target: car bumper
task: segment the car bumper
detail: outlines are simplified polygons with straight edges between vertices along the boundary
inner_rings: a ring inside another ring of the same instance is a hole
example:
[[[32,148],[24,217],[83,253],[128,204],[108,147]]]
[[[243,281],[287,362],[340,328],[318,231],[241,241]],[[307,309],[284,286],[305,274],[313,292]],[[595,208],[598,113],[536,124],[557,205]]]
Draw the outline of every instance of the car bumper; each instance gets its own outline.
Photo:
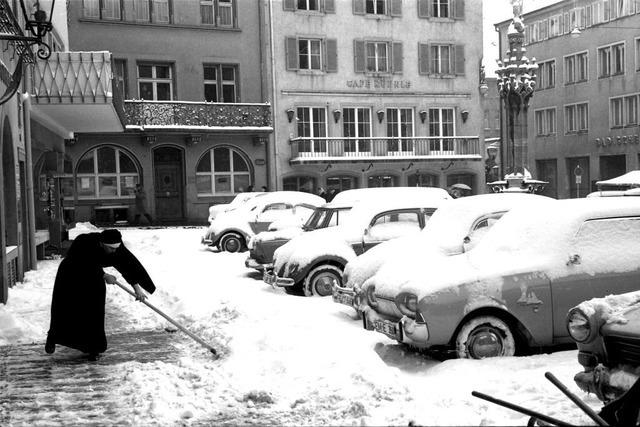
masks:
[[[581,390],[586,392],[595,394],[600,400],[606,402],[618,398],[628,390],[640,377],[635,371],[624,370],[619,368],[608,368],[602,364],[598,364],[593,368],[588,368],[583,371],[575,375],[574,380]],[[584,352],[580,352],[579,357],[586,357]]]
[[[428,328],[426,323],[420,323],[406,316],[404,316],[398,321],[384,319],[368,306],[362,313],[363,325],[364,329],[371,330],[381,333],[390,338],[400,342],[420,348],[426,348],[429,335]]]
[[[295,285],[294,279],[282,277],[278,277],[272,270],[265,269],[263,275],[263,281],[268,284],[274,287],[276,286],[281,287],[290,287]]]
[[[201,244],[208,246],[212,246],[213,245],[213,241],[209,238],[205,236],[201,238]]]
[[[334,302],[346,305],[357,309],[358,304],[357,300],[358,300],[356,293],[353,288],[341,287],[334,284],[332,291],[332,298]]]
[[[273,266],[271,263],[267,263],[263,264],[250,257],[248,257],[245,261],[245,267],[255,269],[259,271],[265,271],[265,269],[269,269]]]

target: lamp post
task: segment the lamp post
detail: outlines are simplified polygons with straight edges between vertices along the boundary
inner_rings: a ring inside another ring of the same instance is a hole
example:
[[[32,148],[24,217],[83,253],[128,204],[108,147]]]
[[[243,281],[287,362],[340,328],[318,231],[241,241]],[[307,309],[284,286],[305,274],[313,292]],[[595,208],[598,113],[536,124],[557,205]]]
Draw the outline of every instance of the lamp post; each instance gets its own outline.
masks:
[[[504,181],[496,181],[488,184],[494,192],[513,191],[540,192],[545,182],[533,180],[526,176],[527,156],[527,117],[529,102],[534,92],[536,86],[538,66],[535,58],[529,59],[526,55],[526,48],[523,47],[525,32],[521,16],[522,7],[521,3],[513,6],[514,17],[508,28],[507,33],[509,48],[503,60],[498,60],[497,79],[498,92],[504,109],[506,121],[502,134],[501,155],[504,177]]]

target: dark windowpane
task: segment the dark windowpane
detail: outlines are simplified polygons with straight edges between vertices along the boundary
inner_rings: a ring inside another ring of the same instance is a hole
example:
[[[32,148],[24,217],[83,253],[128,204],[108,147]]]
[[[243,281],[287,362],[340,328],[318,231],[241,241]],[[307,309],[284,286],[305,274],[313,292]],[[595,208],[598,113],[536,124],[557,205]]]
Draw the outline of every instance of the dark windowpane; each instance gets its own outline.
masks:
[[[223,80],[230,81],[235,81],[235,69],[232,67],[222,67],[222,76]]]
[[[131,158],[127,155],[121,151],[119,155],[120,165],[120,172],[123,173],[137,173],[137,170],[135,165]]]
[[[140,88],[140,95],[141,99],[148,100],[153,100],[153,84],[149,82],[140,82],[139,86]]]
[[[171,100],[171,88],[169,83],[158,83],[157,86],[157,100]]]
[[[238,172],[239,171],[249,171],[248,166],[244,160],[237,152],[233,152],[233,167],[234,171]]]
[[[156,77],[159,78],[170,78],[170,67],[168,66],[156,66]]]
[[[92,151],[86,154],[78,164],[78,169],[77,173],[82,174],[88,173],[90,174],[95,173],[94,166],[94,157],[95,151]]]
[[[196,186],[198,194],[208,194],[212,192],[212,188],[211,185],[212,181],[212,176],[210,175],[197,175],[196,178]]]
[[[201,19],[201,23],[204,24],[212,24],[214,23],[213,16],[213,6],[211,5],[202,5],[201,3],[200,7]]]
[[[138,71],[139,77],[144,78],[151,78],[153,77],[152,72],[152,66],[148,65],[139,65],[138,67]]]
[[[211,167],[210,152],[207,152],[201,159],[198,163],[197,168],[197,172],[211,172]]]
[[[246,191],[248,187],[250,184],[249,175],[235,175],[234,178],[234,193],[243,192],[241,191]]]
[[[215,148],[214,151],[214,168],[215,172],[225,172],[231,170],[230,157],[230,150],[227,148]]]
[[[211,102],[217,102],[218,100],[217,90],[217,86],[213,84],[205,84],[205,100]]]
[[[67,159],[64,159],[63,169],[65,174],[72,174],[73,172],[73,165],[71,161]]]
[[[204,68],[204,79],[207,80],[216,80],[217,71],[217,67],[207,66],[205,67]]]
[[[235,102],[235,86],[231,85],[224,85],[223,88],[223,102]]]
[[[115,149],[111,147],[103,147],[98,149],[98,173],[116,173],[116,164]]]

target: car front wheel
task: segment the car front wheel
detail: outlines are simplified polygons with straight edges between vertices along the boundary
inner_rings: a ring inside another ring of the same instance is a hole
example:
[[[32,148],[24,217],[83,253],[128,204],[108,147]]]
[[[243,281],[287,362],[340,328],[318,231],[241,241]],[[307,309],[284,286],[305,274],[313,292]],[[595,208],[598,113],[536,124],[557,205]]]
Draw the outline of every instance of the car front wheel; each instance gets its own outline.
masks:
[[[515,354],[516,344],[513,333],[508,325],[502,320],[493,316],[481,316],[471,319],[464,324],[460,330],[456,338],[456,353],[459,358],[464,358],[481,359],[491,357],[513,356]]]
[[[328,296],[332,294],[332,289],[334,281],[340,286],[342,286],[342,269],[334,265],[326,264],[315,267],[309,272],[304,281],[303,289],[305,296],[312,296],[316,295],[321,296]]]
[[[243,241],[241,236],[235,233],[229,233],[225,235],[220,239],[220,250],[233,253],[242,251],[243,245]]]

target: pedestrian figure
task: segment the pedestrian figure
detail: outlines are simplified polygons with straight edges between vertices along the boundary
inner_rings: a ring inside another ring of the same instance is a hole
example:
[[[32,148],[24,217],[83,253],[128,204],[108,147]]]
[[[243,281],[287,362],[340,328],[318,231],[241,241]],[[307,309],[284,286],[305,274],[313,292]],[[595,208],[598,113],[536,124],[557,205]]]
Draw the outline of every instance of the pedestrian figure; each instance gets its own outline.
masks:
[[[247,192],[251,192],[255,191],[253,189],[253,185],[249,185],[247,188]]]
[[[104,328],[106,288],[105,283],[112,284],[116,283],[116,277],[103,271],[104,267],[114,266],[132,286],[139,301],[144,301],[147,297],[142,288],[149,293],[155,292],[155,285],[145,269],[135,256],[123,245],[120,232],[114,228],[97,233],[85,233],[76,237],[58,268],[53,289],[51,309],[51,320],[44,351],[50,354],[54,352],[57,343],[89,354],[89,360],[95,361],[108,348]]]
[[[152,218],[146,209],[146,193],[144,189],[141,184],[137,184],[134,191],[135,197],[135,210],[134,223],[138,225],[140,218],[143,214],[151,226],[152,223]]]
[[[268,192],[268,188],[267,187],[263,185],[261,188],[261,191],[264,192]]]

